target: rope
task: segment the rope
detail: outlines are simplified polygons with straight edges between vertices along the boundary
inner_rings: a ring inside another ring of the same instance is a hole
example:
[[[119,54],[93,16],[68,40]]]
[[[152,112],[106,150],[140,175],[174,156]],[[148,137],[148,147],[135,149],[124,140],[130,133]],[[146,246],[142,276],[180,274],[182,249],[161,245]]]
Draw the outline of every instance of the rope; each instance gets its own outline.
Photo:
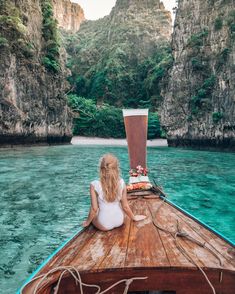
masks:
[[[166,232],[172,236],[178,249],[188,260],[200,270],[212,290],[213,294],[216,294],[215,288],[213,286],[204,270],[200,267],[188,253],[185,249],[178,241],[178,237],[185,238],[201,247],[205,248],[207,250],[215,257],[216,257],[219,262],[221,270],[220,275],[220,279],[219,281],[221,284],[223,275],[222,269],[223,265],[221,260],[219,256],[212,250],[206,246],[206,243],[203,243],[197,240],[188,234],[188,233],[181,230],[179,225],[179,221],[177,219],[176,229],[175,231],[171,230],[170,230],[159,225],[156,221],[158,212],[165,202],[165,199],[163,199],[159,197],[162,201],[162,202],[158,207],[156,211],[155,218],[154,217],[152,213],[151,208],[149,207],[152,218],[152,221],[155,227],[162,231]]]
[[[124,281],[126,284],[126,286],[124,290],[123,294],[127,294],[129,289],[130,284],[135,280],[143,280],[149,278],[147,277],[135,277],[133,278],[127,279],[123,279],[110,286],[110,287],[105,290],[101,292],[96,293],[99,294],[103,294],[107,292],[111,289],[118,285],[119,284],[123,283]]]
[[[101,291],[101,287],[99,285],[93,284],[87,284],[83,282],[82,281],[81,276],[77,268],[72,266],[61,266],[52,269],[45,274],[36,277],[31,280],[26,284],[24,286],[20,291],[20,294],[22,294],[23,289],[34,281],[40,279],[41,279],[36,285],[34,289],[33,294],[37,294],[37,292],[42,283],[47,280],[49,276],[56,272],[61,271],[62,271],[60,275],[57,283],[54,289],[54,294],[58,294],[59,289],[61,282],[62,279],[65,274],[68,273],[73,277],[76,283],[76,285],[79,285],[81,294],[84,294],[83,287],[84,286],[98,289],[95,293],[96,294],[103,294],[109,291],[109,290],[122,283],[125,282],[126,285],[123,294],[127,294],[131,283],[136,280],[143,280],[149,278],[147,277],[135,277],[128,279],[123,279],[113,284],[109,287],[103,291]]]

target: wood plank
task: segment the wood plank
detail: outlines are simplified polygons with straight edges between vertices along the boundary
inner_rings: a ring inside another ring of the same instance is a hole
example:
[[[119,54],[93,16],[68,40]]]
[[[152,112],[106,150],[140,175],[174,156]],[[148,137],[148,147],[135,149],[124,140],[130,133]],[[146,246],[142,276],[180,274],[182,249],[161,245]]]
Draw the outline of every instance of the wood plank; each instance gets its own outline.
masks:
[[[110,251],[112,246],[114,245],[117,240],[121,229],[117,228],[110,231],[101,231],[97,230],[96,234],[90,239],[88,241],[85,247],[82,248],[75,258],[71,261],[69,265],[77,267],[79,271],[92,271],[90,272],[96,271],[99,266]]]
[[[80,250],[84,247],[85,247],[89,239],[93,238],[94,235],[97,230],[92,226],[90,226],[86,229],[85,229],[79,233],[56,254],[39,272],[36,276],[37,276],[48,273],[52,268],[55,268],[59,266],[68,266],[72,259],[79,254]],[[27,292],[24,291],[24,293],[29,293],[33,292],[33,291],[36,286],[38,282],[38,280],[36,280],[36,281],[32,283],[26,288]],[[59,277],[59,273],[58,273],[47,278],[47,281],[42,284],[42,287],[51,281],[54,280],[55,277]]]
[[[95,234],[98,231],[91,225],[76,237],[63,248],[48,264],[48,268],[45,268],[45,270],[50,270],[50,268],[54,268],[63,265],[65,266],[69,264],[79,253],[82,248],[87,245],[88,240],[92,238]]]
[[[193,253],[199,257],[202,262],[203,262],[205,267],[210,267],[221,268],[220,261],[225,265],[229,266],[227,262],[223,257],[223,256],[219,255],[216,257],[218,252],[217,252],[212,248],[206,244],[207,247],[212,250],[213,254],[207,249],[202,247],[195,244],[193,249]],[[182,222],[184,226],[184,230],[193,238],[203,244],[205,244],[205,240],[199,235],[201,234],[197,234],[188,223],[188,219],[182,218],[184,215],[182,212],[173,207],[170,204],[166,204],[166,208],[167,207],[171,210],[178,216],[180,221]],[[195,221],[190,218],[190,219],[193,223]],[[206,234],[207,230],[205,230]],[[202,228],[201,224],[200,227]]]
[[[191,229],[195,234],[195,236],[201,240],[201,242],[206,242],[207,246],[219,256],[223,262],[224,266],[226,266],[228,269],[235,270],[235,259],[233,253],[235,251],[234,247],[209,230],[207,229],[202,225],[195,221],[191,218],[175,208],[170,205],[174,211]]]
[[[210,253],[204,248],[192,242],[185,238],[178,237],[177,240],[179,243],[185,250],[198,266],[203,267],[208,267],[216,268],[220,267],[217,259]],[[177,221],[178,221],[181,229],[200,242],[201,241],[200,237],[195,235],[195,233],[187,224],[184,220],[180,219],[178,215],[176,214],[174,209],[167,203],[163,203],[163,204],[157,214],[157,219],[160,214],[163,219],[167,220],[167,225],[164,226],[168,228],[173,231],[176,231],[177,225]],[[159,204],[154,200],[150,200],[151,206],[153,211],[158,209]]]
[[[162,227],[172,232],[176,232],[177,226],[177,222],[178,218],[172,211],[166,210],[165,204],[161,202],[163,201],[159,198],[158,201],[149,201],[151,208],[153,217],[159,221],[159,215],[162,220]],[[195,256],[193,254],[194,245],[188,240],[184,238],[177,238],[177,240],[178,244],[184,248],[191,258],[196,261],[199,266],[203,267],[204,263]],[[181,253],[177,247],[174,238],[168,234],[168,238],[172,238],[173,242],[173,246],[174,250],[178,250],[180,253],[181,259],[184,257],[188,262],[189,267],[195,267],[191,261]],[[176,263],[175,266],[177,266],[182,267],[181,263]],[[171,247],[167,247],[171,252],[172,248]],[[158,211],[159,205],[162,205],[160,209]]]
[[[139,199],[131,201],[131,206],[134,214],[143,214],[148,216],[145,220],[138,222],[132,222],[131,224],[130,235],[128,245],[128,249],[125,263],[125,267],[149,267],[166,266],[170,266],[167,256],[160,238],[153,224],[151,219],[149,210],[146,204],[144,199],[139,198]]]
[[[169,260],[171,266],[182,267],[195,267],[192,263],[188,261],[188,260],[179,250],[176,246],[175,243],[174,238],[170,235],[164,231],[158,230],[161,239],[163,244],[164,244],[165,250]],[[162,227],[166,227],[166,220],[161,213],[159,213],[156,220],[158,224]],[[148,205],[149,209],[151,212],[152,218],[155,218],[156,216],[152,211],[152,205],[148,200]],[[160,199],[158,199],[154,201],[155,205],[153,206],[157,205],[159,206],[162,202]]]
[[[97,267],[100,269],[106,269],[123,268],[124,266],[127,252],[129,236],[131,224],[131,222],[130,218],[126,216],[125,219],[124,225],[118,229],[113,232],[113,233],[118,236],[114,236],[115,241],[114,243],[112,239],[111,249],[110,250],[103,260]],[[96,268],[95,266],[94,269]]]

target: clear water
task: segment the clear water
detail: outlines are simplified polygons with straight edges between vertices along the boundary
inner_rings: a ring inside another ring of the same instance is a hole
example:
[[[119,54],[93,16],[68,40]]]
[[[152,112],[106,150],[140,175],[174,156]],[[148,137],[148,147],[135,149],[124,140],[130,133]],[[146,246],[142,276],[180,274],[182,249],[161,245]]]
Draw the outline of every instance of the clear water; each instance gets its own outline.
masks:
[[[82,220],[86,217],[89,207],[89,182],[97,177],[97,166],[100,156],[107,152],[111,152],[118,156],[124,178],[128,179],[128,158],[127,147],[73,146],[58,146],[56,147],[37,147],[0,150],[0,277],[1,293],[14,293],[21,286],[23,282],[37,267],[49,255],[66,239],[79,229]],[[235,154],[230,153],[199,151],[158,147],[148,148],[148,164],[151,172],[150,176],[163,186],[170,199],[235,242]]]

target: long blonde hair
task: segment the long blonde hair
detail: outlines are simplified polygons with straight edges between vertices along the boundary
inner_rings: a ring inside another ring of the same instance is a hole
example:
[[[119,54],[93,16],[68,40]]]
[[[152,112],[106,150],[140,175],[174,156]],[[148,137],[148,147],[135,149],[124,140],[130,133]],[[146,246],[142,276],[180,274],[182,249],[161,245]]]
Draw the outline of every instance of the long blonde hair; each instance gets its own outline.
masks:
[[[119,164],[118,160],[114,155],[110,154],[105,154],[100,160],[100,180],[105,200],[108,202],[112,202],[119,198],[121,195],[120,196],[121,191],[120,186],[120,177]]]

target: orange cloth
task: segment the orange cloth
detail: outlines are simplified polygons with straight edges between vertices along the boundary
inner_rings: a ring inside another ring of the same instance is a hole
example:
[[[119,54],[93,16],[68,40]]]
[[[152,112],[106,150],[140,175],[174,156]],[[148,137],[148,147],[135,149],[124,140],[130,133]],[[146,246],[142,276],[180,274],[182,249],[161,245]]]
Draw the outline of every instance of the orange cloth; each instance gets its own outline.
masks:
[[[149,183],[143,182],[139,182],[141,183],[135,183],[127,185],[127,192],[138,190],[147,190],[151,189],[152,185]]]

